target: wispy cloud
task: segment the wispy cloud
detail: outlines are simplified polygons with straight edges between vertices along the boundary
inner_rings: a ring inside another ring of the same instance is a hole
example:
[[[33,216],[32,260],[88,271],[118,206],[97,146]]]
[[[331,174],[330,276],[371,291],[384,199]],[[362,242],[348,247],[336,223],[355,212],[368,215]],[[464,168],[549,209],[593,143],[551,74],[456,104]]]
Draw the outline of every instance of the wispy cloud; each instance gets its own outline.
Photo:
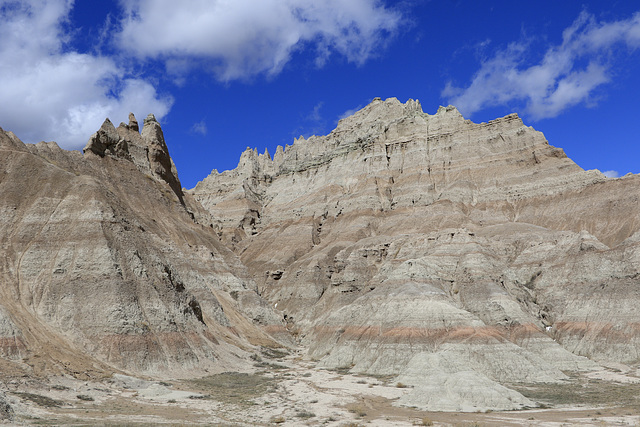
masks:
[[[610,170],[602,172],[606,177],[612,178],[616,178],[620,176],[619,172],[614,170]]]
[[[323,116],[321,112],[324,105],[324,101],[318,101],[310,112],[305,115],[304,114],[300,116],[300,121],[297,127],[290,133],[293,138],[296,138],[300,136],[307,138],[313,135],[320,135],[327,132],[327,121]]]
[[[364,107],[364,104],[361,104],[356,107],[345,111],[341,114],[338,116],[338,120],[340,120],[348,117],[351,116]]]
[[[640,12],[628,19],[611,22],[597,22],[592,15],[583,11],[570,27],[564,30],[561,44],[548,47],[539,63],[531,65],[526,62],[526,55],[529,45],[526,41],[513,43],[483,62],[468,87],[462,89],[449,82],[441,93],[450,103],[457,106],[462,113],[468,116],[486,107],[516,103],[523,103],[523,112],[535,120],[556,116],[568,108],[581,103],[595,103],[594,90],[612,79],[612,68],[616,65],[612,51],[617,45],[632,50],[640,46]]]
[[[401,21],[400,13],[386,7],[378,0],[321,0],[245,0],[223,1],[190,0],[179,2],[171,0],[122,0],[121,4],[125,10],[121,31],[117,37],[121,47],[140,59],[161,59],[174,71],[175,62],[187,58],[190,65],[199,64],[211,68],[219,80],[226,81],[245,78],[264,73],[271,75],[279,73],[295,51],[310,48],[315,49],[315,63],[321,67],[332,54],[339,54],[355,64],[361,64],[374,55],[385,42],[397,29]]]
[[[11,130],[27,142],[36,142],[42,139],[55,140],[63,147],[74,149],[84,146],[89,136],[98,129],[104,119],[108,116],[115,120],[125,120],[130,110],[142,117],[152,111],[161,119],[168,111],[172,103],[172,98],[159,96],[154,86],[147,81],[129,75],[114,59],[93,54],[82,54],[69,49],[69,42],[72,35],[64,30],[73,2],[65,0],[23,0],[0,3],[0,100],[0,117],[3,127]]]
[[[307,120],[315,122],[319,122],[323,120],[320,111],[324,104],[321,100],[314,107],[311,113],[307,116]]]
[[[194,123],[190,130],[192,132],[190,133],[199,134],[203,136],[206,136],[208,131],[207,125],[204,119],[196,123]]]

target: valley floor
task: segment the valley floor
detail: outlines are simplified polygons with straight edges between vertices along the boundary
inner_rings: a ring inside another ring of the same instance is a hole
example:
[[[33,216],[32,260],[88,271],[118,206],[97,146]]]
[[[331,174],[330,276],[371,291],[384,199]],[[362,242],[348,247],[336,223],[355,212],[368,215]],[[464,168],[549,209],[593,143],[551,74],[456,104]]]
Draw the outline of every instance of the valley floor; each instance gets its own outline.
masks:
[[[515,389],[542,405],[542,407],[523,411],[460,413],[425,412],[393,405],[409,389],[391,378],[370,377],[316,368],[315,363],[303,360],[299,353],[287,354],[265,348],[253,357],[256,371],[252,373],[223,373],[193,380],[150,381],[119,375],[102,382],[86,382],[60,377],[53,378],[47,383],[22,376],[5,376],[2,380],[2,388],[14,411],[13,424],[25,425],[197,425],[387,426],[435,425],[450,426],[565,426],[640,425],[640,380],[635,369],[624,366],[610,367],[603,371],[573,376],[567,383],[542,385],[511,385]]]

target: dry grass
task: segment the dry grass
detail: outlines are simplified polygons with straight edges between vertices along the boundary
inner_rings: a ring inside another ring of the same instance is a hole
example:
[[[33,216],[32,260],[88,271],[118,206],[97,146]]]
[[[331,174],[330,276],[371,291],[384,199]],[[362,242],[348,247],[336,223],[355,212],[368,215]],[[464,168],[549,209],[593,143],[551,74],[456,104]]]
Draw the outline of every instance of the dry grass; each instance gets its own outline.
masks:
[[[48,397],[36,394],[31,393],[15,392],[14,394],[22,398],[30,401],[40,406],[50,408],[54,408],[62,406],[63,402],[58,401]]]
[[[511,387],[530,399],[540,403],[542,407],[557,407],[581,405],[592,406],[621,406],[635,408],[640,410],[640,384],[623,384],[574,376],[571,380],[563,383],[555,384],[517,385]]]
[[[366,410],[363,406],[356,404],[351,404],[346,406],[347,410],[352,413],[361,418],[366,416],[367,414]]]
[[[261,347],[261,352],[263,356],[268,358],[275,359],[281,359],[289,355],[290,354],[286,349],[282,348],[278,348],[264,347],[265,346]]]
[[[184,381],[190,388],[194,388],[214,400],[230,404],[249,406],[254,404],[252,400],[261,396],[271,391],[276,384],[276,380],[257,374],[250,374],[242,373],[228,372],[197,379]]]
[[[316,416],[314,413],[305,410],[297,412],[295,416],[299,418],[306,419],[312,418]]]

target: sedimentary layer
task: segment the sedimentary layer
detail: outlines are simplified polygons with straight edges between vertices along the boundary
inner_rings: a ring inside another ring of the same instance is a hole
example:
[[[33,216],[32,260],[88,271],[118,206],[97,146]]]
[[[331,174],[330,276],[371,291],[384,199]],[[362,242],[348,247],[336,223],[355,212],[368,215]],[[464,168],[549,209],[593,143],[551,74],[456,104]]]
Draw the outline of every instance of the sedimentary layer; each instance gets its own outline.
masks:
[[[344,120],[328,135],[296,139],[292,146],[279,147],[273,157],[247,148],[235,170],[213,173],[189,192],[213,217],[212,225],[222,240],[239,255],[258,285],[260,293],[279,309],[292,330],[299,332],[310,356],[326,367],[347,367],[356,372],[397,375],[406,379],[409,372],[447,372],[455,374],[471,370],[456,384],[476,384],[562,381],[567,370],[592,369],[597,361],[636,362],[640,348],[637,310],[640,249],[638,245],[640,180],[636,175],[611,180],[597,170],[585,171],[514,114],[482,124],[465,120],[454,107],[442,107],[433,115],[423,113],[418,101],[378,100]],[[424,408],[439,409],[438,404],[425,402]],[[522,400],[508,409],[530,404]]]
[[[140,135],[135,118],[116,129],[108,120],[89,142],[84,154],[62,150],[54,143],[23,144],[14,134],[0,130],[0,243],[3,255],[0,265],[0,356],[29,369],[35,376],[60,373],[97,378],[115,371],[154,375],[184,376],[218,370],[246,370],[245,352],[255,345],[278,345],[266,331],[282,329],[280,320],[257,294],[255,284],[237,257],[221,244],[211,229],[197,223],[196,217],[207,214],[188,196],[184,197],[158,122],[150,115]]]

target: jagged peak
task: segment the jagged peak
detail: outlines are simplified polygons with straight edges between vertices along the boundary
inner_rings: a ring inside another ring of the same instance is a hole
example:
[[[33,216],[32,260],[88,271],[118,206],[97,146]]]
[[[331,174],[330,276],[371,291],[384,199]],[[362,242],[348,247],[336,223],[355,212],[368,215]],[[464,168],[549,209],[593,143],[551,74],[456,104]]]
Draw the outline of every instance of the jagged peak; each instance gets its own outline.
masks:
[[[128,125],[123,123],[116,129],[110,119],[106,118],[99,130],[91,136],[82,153],[93,154],[103,157],[108,156],[124,159],[133,162],[139,170],[164,181],[170,185],[182,203],[183,195],[175,166],[170,156],[164,137],[162,129],[154,114],[149,114],[144,120],[142,132],[139,132],[139,126],[134,114],[130,112]]]
[[[446,106],[446,107],[441,105],[438,108],[436,115],[443,114],[450,112],[452,112],[457,113],[461,115],[459,111],[456,106],[450,105]]]
[[[158,123],[158,122],[154,114],[150,112],[144,120],[144,125],[146,125],[153,122]]]
[[[425,113],[419,100],[409,99],[403,103],[394,97],[384,99],[376,97],[367,106],[340,120],[336,128],[326,135],[294,138],[292,145],[277,146],[275,154],[272,158],[267,153],[258,155],[257,149],[248,148],[241,154],[237,169],[228,173],[250,176],[271,175],[286,173],[317,164],[322,164],[334,157],[356,150],[362,149],[364,145],[383,143],[398,133],[415,132],[425,132],[428,127],[433,132],[449,132],[459,128],[475,124],[469,120],[466,120],[454,105],[440,106],[434,114]],[[501,127],[506,126],[510,128],[523,126],[521,121],[514,113],[494,121]]]
[[[130,158],[127,142],[119,135],[115,127],[108,117],[106,118],[98,131],[93,134],[84,148],[82,153],[92,153],[103,157],[106,155],[112,155],[116,157]]]
[[[134,114],[131,112],[128,117],[129,121],[129,123],[127,124],[123,122],[120,123],[119,128],[126,128],[136,132],[139,132],[139,125],[137,119],[136,119]]]
[[[379,120],[391,120],[399,118],[407,114],[408,111],[413,111],[416,107],[420,107],[420,112],[422,112],[419,102],[411,99],[405,104],[401,103],[396,97],[387,98],[384,102],[380,97],[376,97],[367,105],[349,116],[344,118],[339,121],[336,130],[346,127],[350,127],[358,123],[362,125]]]
[[[416,100],[409,98],[405,104],[405,113],[416,112],[423,113],[422,107],[420,102],[418,99],[414,99]]]

